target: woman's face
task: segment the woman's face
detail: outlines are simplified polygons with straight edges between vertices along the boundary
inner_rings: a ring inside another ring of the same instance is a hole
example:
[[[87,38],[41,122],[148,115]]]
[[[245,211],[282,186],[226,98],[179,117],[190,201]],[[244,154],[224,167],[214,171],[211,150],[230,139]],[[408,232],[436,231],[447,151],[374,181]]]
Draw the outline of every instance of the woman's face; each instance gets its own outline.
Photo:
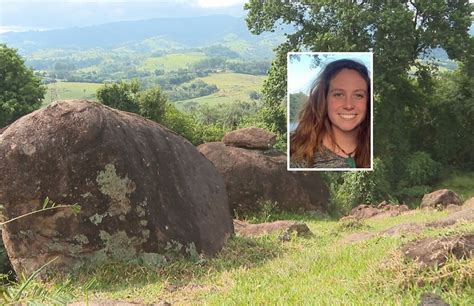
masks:
[[[368,85],[364,79],[357,71],[350,69],[343,69],[337,73],[330,82],[327,99],[328,105],[328,115],[333,128],[341,132],[350,132],[356,130],[365,118],[366,117],[368,96]]]

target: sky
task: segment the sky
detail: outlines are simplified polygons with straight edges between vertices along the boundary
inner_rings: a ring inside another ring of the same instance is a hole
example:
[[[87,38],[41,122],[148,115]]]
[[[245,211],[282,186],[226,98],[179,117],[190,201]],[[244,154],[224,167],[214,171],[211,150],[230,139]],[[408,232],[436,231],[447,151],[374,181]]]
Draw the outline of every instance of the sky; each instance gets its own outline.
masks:
[[[0,33],[9,30],[41,30],[68,27],[93,25],[126,20],[139,20],[156,18],[200,16],[223,14],[235,16],[245,16],[243,6],[246,0],[120,0],[28,0],[0,0]]]
[[[295,93],[302,92],[308,95],[312,85],[322,69],[330,62],[340,59],[351,59],[356,60],[365,64],[371,74],[372,68],[372,58],[370,53],[332,53],[328,54],[324,53],[319,53],[324,55],[323,59],[318,67],[312,67],[312,57],[307,53],[301,53],[300,61],[295,60],[293,61],[288,61],[288,93]]]

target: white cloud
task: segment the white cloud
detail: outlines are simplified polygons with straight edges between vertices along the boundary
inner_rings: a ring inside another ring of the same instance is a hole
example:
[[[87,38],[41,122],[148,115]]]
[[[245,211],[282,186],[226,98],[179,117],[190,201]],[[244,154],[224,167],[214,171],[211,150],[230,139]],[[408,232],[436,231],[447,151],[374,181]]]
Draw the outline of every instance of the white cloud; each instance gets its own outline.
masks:
[[[246,2],[248,2],[244,0],[198,0],[197,2],[198,6],[205,8],[212,8],[227,7],[239,4],[242,4]]]

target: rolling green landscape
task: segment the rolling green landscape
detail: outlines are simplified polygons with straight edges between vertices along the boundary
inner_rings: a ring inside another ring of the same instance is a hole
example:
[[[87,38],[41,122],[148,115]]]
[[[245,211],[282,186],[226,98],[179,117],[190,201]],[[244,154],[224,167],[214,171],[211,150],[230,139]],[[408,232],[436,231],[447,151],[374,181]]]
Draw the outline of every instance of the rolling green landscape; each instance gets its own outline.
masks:
[[[65,305],[75,301],[87,304],[96,300],[169,305],[369,305],[419,305],[425,293],[435,294],[451,305],[474,305],[474,261],[472,247],[468,255],[458,256],[452,248],[445,264],[426,267],[406,257],[402,247],[425,238],[468,237],[474,233],[472,200],[474,196],[474,29],[472,18],[474,7],[469,1],[416,1],[247,1],[244,17],[202,14],[181,17],[151,18],[129,18],[112,22],[93,22],[78,26],[52,26],[47,30],[0,33],[0,75],[5,77],[0,80],[0,148],[7,153],[0,155],[0,167],[8,164],[13,146],[5,146],[6,139],[15,132],[8,127],[18,119],[56,100],[87,99],[152,120],[184,138],[182,142],[190,147],[221,140],[227,132],[249,127],[260,127],[274,134],[275,145],[261,154],[279,156],[287,154],[287,122],[298,122],[297,112],[308,98],[304,93],[291,93],[287,110],[287,53],[299,51],[344,52],[374,52],[373,100],[373,171],[325,171],[319,173],[328,195],[321,211],[282,211],[276,201],[256,200],[254,211],[240,214],[233,210],[230,217],[253,224],[284,220],[306,223],[311,233],[303,236],[291,231],[249,236],[237,233],[231,236],[216,256],[206,256],[185,248],[164,247],[161,261],[152,263],[141,259],[121,261],[112,256],[101,266],[85,265],[66,273],[45,267],[29,275],[15,274],[5,247],[0,244],[0,305]],[[39,200],[37,192],[1,190],[11,180],[4,175],[0,189],[0,228],[24,216],[19,213],[34,214],[34,218],[53,215],[56,203],[48,205],[49,197]],[[456,193],[465,206],[420,208],[423,197],[430,192],[446,188]],[[408,209],[399,215],[377,218],[348,216],[355,207],[366,203],[372,210],[384,202]],[[85,199],[81,194],[72,204],[59,207],[72,210],[87,222],[93,218],[78,210]],[[455,223],[436,227],[426,225],[457,213]],[[75,239],[60,231],[52,223],[51,239]],[[22,159],[37,152],[20,141],[22,151],[18,154]],[[101,209],[112,196],[103,193],[93,209]],[[386,230],[395,226],[421,228],[388,234]],[[124,220],[109,215],[113,227]],[[23,196],[22,201],[12,203],[12,193]],[[27,206],[38,201],[44,205],[38,208]],[[54,148],[50,154],[70,151]],[[254,166],[250,171],[266,171]],[[31,169],[21,169],[27,177]],[[132,244],[124,242],[124,249]]]
[[[69,82],[58,82],[54,83],[46,84],[47,90],[46,94],[43,100],[42,106],[45,106],[56,100],[78,99],[97,100],[95,93],[97,89],[101,86],[101,84],[93,83]]]
[[[183,100],[175,102],[178,107],[183,107],[190,103],[197,103],[201,105],[215,106],[221,103],[226,104],[238,101],[251,101],[249,94],[253,91],[259,91],[265,77],[263,76],[258,76],[234,73],[223,73],[214,73],[206,77],[199,78],[209,84],[213,84],[218,87],[219,91],[210,95],[188,100]]]

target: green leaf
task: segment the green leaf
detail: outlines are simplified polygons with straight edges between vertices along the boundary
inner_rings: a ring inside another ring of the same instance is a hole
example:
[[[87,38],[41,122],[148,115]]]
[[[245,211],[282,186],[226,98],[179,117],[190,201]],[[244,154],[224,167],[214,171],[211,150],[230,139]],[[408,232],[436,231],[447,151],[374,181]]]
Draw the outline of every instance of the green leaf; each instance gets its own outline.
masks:
[[[47,206],[49,202],[49,197],[46,197],[43,203],[42,209],[45,209]]]

